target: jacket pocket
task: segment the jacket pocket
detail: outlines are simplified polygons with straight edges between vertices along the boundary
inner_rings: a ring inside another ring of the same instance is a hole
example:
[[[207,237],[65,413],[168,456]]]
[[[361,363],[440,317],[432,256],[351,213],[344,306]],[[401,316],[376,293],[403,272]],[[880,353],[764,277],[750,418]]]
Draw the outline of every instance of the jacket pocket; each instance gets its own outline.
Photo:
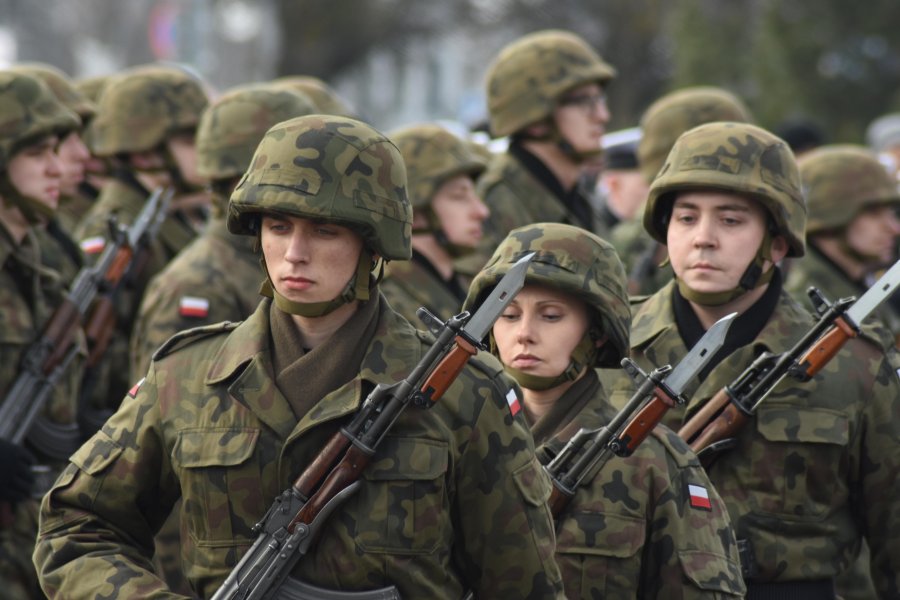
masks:
[[[173,465],[181,482],[183,502],[181,515],[198,546],[231,546],[236,535],[243,537],[251,525],[262,517],[265,510],[262,494],[260,467],[257,461],[252,459],[260,433],[258,429],[235,428],[187,430],[179,431],[172,453]]]
[[[646,522],[641,516],[601,512],[566,512],[559,525],[557,539],[557,557],[568,598],[633,598],[641,575],[641,550],[644,546],[646,534]]]
[[[361,488],[357,496],[357,523],[356,542],[363,551],[373,553],[400,554],[430,554],[449,541],[451,534],[449,501],[445,493],[445,478],[448,468],[448,447],[446,442],[418,438],[388,437],[383,441],[375,458],[364,471]]]
[[[524,502],[525,513],[533,539],[533,546],[538,548],[544,569],[547,574],[555,573],[557,570],[554,564],[555,530],[552,514],[547,504],[549,500],[553,489],[551,482],[536,457],[528,463],[513,472],[513,480]]]
[[[695,587],[708,592],[718,592],[729,595],[735,595],[735,582],[741,582],[740,566],[725,556],[709,552],[694,550],[678,550],[678,558],[685,576]],[[702,596],[698,591],[697,597]]]
[[[765,513],[787,515],[794,519],[822,516],[833,506],[843,503],[844,497],[840,489],[847,476],[844,456],[850,435],[850,420],[844,413],[830,409],[775,405],[764,405],[756,416],[757,433],[769,443],[755,444],[752,450],[752,474],[749,483],[761,492],[757,509]]]

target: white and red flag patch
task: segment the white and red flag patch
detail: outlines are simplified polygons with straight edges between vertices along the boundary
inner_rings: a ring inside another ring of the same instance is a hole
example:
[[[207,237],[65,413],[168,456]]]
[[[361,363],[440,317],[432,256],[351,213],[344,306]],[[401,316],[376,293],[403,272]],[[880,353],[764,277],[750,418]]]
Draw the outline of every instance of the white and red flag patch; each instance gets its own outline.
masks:
[[[180,298],[179,307],[179,314],[184,317],[198,317],[200,318],[207,317],[209,312],[209,301],[205,298],[189,296],[184,296]]]
[[[688,490],[690,506],[694,508],[707,510],[711,511],[711,505],[708,489],[700,485],[688,484]]]
[[[90,255],[97,254],[103,251],[106,241],[103,236],[93,236],[95,237],[90,237],[83,240],[79,244],[82,251],[86,254]]]
[[[514,417],[520,412],[521,408],[521,404],[516,392],[514,389],[510,389],[506,395],[506,400],[508,404],[511,415]]]
[[[145,380],[145,378],[141,378],[128,392],[128,396],[132,398],[136,397],[136,396]]]

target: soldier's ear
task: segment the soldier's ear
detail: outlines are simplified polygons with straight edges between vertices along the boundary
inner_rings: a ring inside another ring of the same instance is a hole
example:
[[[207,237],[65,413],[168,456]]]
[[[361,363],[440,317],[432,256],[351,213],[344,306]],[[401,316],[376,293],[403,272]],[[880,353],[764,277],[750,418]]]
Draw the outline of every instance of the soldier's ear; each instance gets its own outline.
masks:
[[[785,236],[779,234],[774,236],[772,239],[771,248],[771,257],[773,263],[778,264],[781,260],[785,258],[789,249],[789,245]]]

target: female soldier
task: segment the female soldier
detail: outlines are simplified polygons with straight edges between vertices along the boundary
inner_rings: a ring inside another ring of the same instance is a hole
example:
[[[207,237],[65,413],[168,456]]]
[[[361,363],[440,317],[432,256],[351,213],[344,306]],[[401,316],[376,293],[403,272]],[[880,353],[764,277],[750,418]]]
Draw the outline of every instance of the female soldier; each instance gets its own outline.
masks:
[[[630,458],[610,458],[557,517],[557,556],[568,598],[718,598],[744,594],[735,542],[725,508],[690,449],[669,429],[657,428]],[[542,463],[551,460],[579,428],[600,428],[615,415],[593,367],[616,366],[628,350],[630,315],[623,268],[612,246],[593,234],[571,225],[543,223],[514,229],[500,245],[487,265],[475,278],[466,301],[467,308],[477,304],[524,252],[536,252],[526,276],[526,284],[493,327],[491,345],[508,372],[523,388],[524,408]],[[706,493],[709,503],[699,501],[697,495]]]

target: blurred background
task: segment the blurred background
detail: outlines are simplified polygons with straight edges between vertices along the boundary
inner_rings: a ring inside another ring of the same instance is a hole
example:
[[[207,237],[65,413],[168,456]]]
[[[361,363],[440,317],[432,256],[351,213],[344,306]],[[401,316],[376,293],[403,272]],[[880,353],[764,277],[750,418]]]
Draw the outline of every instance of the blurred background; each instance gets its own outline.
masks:
[[[485,120],[483,80],[486,66],[501,46],[529,31],[554,27],[570,29],[584,36],[620,73],[608,91],[613,118],[609,129],[633,126],[649,103],[672,89],[697,83],[724,86],[744,98],[760,124],[775,130],[787,120],[806,120],[823,129],[829,141],[862,142],[867,123],[883,113],[900,111],[900,1],[874,0],[859,4],[843,0],[678,0],[224,0],[0,0],[0,66],[25,60],[52,63],[76,78],[112,73],[127,66],[158,60],[176,61],[192,67],[217,89],[289,74],[315,75],[331,83],[360,115],[382,129],[424,120],[447,119],[472,127]]]

